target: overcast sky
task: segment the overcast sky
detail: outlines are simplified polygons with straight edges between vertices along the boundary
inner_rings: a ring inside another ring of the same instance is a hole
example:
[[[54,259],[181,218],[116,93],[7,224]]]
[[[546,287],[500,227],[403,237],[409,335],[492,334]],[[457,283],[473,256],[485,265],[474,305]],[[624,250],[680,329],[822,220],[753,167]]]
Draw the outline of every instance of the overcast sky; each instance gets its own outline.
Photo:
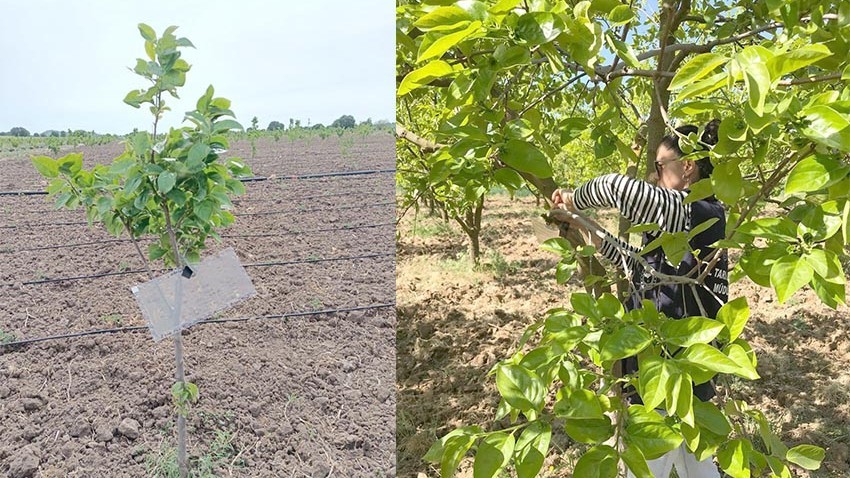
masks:
[[[172,111],[164,118],[165,126],[176,126],[209,84],[214,84],[216,94],[230,99],[238,120],[246,127],[255,115],[264,129],[272,119],[288,124],[289,118],[327,124],[344,114],[353,115],[358,122],[367,118],[393,120],[395,103],[395,4],[394,0],[316,0],[308,1],[136,0],[106,1],[30,0],[4,3],[0,43],[2,62],[0,78],[0,132],[20,125],[33,133],[53,129],[93,130],[103,133],[120,133],[149,128],[151,115],[146,108],[136,110],[121,101],[129,90],[147,87],[146,81],[129,70],[144,53],[144,42],[137,29],[138,22],[148,23],[159,35],[169,25],[180,26],[175,35],[189,38],[197,49],[183,49],[183,57],[193,66],[180,93],[181,101],[171,100]]]

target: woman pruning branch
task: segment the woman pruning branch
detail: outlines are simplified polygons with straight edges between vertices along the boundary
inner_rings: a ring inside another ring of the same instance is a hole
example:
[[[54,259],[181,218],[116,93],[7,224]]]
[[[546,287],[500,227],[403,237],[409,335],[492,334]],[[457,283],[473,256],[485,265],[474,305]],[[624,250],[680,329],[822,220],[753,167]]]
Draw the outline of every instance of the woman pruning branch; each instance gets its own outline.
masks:
[[[643,300],[650,300],[658,310],[673,319],[695,316],[715,318],[719,309],[728,300],[727,257],[722,251],[715,261],[710,261],[717,253],[711,245],[724,238],[726,222],[723,205],[713,197],[690,202],[685,201],[694,182],[711,177],[713,166],[708,157],[699,157],[699,151],[687,156],[681,150],[679,138],[700,131],[696,126],[688,125],[676,129],[677,134],[664,137],[658,149],[655,165],[658,176],[658,186],[615,173],[593,179],[572,192],[562,189],[554,191],[552,216],[586,232],[599,253],[625,272],[630,281],[630,290],[625,304],[627,309],[640,308]],[[643,234],[643,248],[653,243],[659,244],[662,233],[698,233],[685,236],[689,247],[677,254],[672,263],[662,247],[655,247],[641,256],[641,250],[625,243],[581,215],[581,211],[605,207],[615,208],[633,224],[649,224],[658,226]],[[683,446],[649,462],[651,471],[657,478],[668,478],[674,465],[679,475],[694,478],[719,478],[720,474],[710,459],[699,462]],[[716,144],[719,121],[715,120],[707,125],[700,139],[703,151]],[[694,396],[705,402],[716,395],[711,381],[694,386]],[[637,358],[631,357],[622,361],[623,374],[637,372]],[[642,403],[639,395],[632,390],[627,390],[631,403]]]

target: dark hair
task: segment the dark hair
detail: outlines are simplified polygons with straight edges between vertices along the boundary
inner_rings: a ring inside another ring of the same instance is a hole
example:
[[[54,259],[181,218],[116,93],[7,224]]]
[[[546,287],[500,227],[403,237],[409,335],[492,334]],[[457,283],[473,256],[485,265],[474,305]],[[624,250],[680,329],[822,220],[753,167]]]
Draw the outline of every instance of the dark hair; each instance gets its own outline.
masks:
[[[699,145],[702,149],[707,151],[718,142],[718,131],[720,119],[714,119],[705,125],[702,135],[699,141]],[[679,158],[685,155],[679,145],[679,135],[665,135],[660,143],[675,152]],[[710,177],[713,171],[713,165],[708,157],[703,157],[695,161],[699,171],[701,180]],[[686,125],[676,128],[676,132],[683,136],[687,136],[692,133],[697,133],[700,129],[694,125]]]

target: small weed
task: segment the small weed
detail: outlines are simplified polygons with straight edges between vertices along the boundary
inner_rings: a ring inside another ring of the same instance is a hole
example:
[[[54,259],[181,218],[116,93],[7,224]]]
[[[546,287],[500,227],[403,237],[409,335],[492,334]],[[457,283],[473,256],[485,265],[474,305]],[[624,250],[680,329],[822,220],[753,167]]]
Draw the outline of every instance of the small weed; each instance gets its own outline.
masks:
[[[13,342],[17,340],[17,338],[14,334],[5,332],[4,330],[0,329],[0,344],[7,344]]]
[[[433,221],[435,222],[415,223],[412,231],[414,236],[425,238],[441,236],[447,236],[454,235],[455,233],[450,224],[444,221]]]
[[[219,472],[223,469],[245,467],[245,462],[239,457],[239,450],[234,442],[235,434],[229,431],[218,429],[212,432],[213,438],[206,453],[198,457],[190,457],[189,478],[214,478],[223,475]],[[177,457],[176,446],[169,441],[163,440],[158,450],[146,456],[145,465],[147,476],[159,478],[179,478],[179,470],[177,464]]]
[[[317,310],[321,309],[323,307],[323,303],[320,299],[316,298],[315,298],[311,300],[309,304],[312,309]]]
[[[108,324],[113,325],[121,325],[122,323],[123,317],[119,314],[112,314],[101,317],[101,321],[102,320]]]
[[[124,261],[120,261],[118,265],[118,271],[120,272],[124,272],[130,269],[130,265],[128,262]]]
[[[488,255],[488,262],[483,263],[481,267],[492,271],[497,278],[500,278],[513,273],[518,269],[515,263],[507,261],[501,253],[497,250],[491,250]]]

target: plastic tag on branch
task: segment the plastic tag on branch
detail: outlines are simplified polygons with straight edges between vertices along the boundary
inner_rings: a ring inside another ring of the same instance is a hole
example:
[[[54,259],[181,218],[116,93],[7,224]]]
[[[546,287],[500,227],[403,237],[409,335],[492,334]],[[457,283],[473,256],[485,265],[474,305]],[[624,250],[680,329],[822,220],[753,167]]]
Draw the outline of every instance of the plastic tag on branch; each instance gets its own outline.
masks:
[[[147,282],[133,287],[132,290],[155,341],[168,337],[200,321],[207,319],[224,310],[255,295],[256,291],[251,281],[232,248],[228,248],[215,255],[206,258],[198,264],[191,265],[189,270],[176,270]]]
[[[531,219],[532,225],[532,229],[538,241],[542,243],[549,239],[560,237],[560,235],[558,227],[554,225],[548,224],[540,217],[534,217]]]

